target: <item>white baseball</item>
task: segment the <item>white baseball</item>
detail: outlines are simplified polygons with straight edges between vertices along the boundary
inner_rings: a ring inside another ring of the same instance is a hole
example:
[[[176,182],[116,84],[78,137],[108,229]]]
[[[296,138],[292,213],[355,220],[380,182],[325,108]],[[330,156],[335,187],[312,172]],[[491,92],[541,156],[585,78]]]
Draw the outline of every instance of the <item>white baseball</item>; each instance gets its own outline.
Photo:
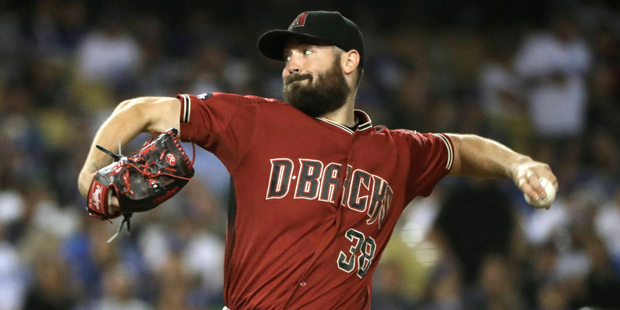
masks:
[[[540,178],[539,181],[546,192],[546,197],[537,201],[533,201],[529,196],[524,194],[525,199],[527,203],[536,208],[548,208],[554,200],[556,195],[556,191],[555,187],[548,179],[544,178]]]

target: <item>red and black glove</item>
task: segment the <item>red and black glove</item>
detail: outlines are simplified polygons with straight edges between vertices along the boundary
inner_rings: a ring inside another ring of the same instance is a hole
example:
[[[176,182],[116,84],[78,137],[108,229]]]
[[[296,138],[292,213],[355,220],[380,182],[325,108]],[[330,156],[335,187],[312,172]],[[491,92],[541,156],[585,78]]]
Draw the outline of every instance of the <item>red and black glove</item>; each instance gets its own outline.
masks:
[[[183,149],[177,136],[177,129],[172,128],[156,137],[155,133],[150,141],[146,142],[139,152],[130,156],[117,155],[97,144],[98,148],[114,158],[113,163],[99,170],[95,174],[89,190],[87,202],[87,212],[92,216],[102,220],[108,220],[123,215],[129,226],[129,219],[134,212],[141,212],[151,210],[180,191],[194,175],[193,163]],[[113,212],[108,207],[112,195],[118,198],[120,211]]]

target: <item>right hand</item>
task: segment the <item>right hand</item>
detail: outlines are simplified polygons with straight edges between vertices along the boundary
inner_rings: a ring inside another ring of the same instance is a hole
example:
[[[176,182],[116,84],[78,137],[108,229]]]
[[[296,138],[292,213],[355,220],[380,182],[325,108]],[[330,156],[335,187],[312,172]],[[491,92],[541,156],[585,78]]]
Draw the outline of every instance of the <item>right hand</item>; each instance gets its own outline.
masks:
[[[559,189],[557,178],[547,164],[529,159],[528,160],[514,165],[512,174],[514,183],[518,186],[519,189],[533,201],[537,201],[546,197],[546,191],[539,181],[541,177],[550,181],[554,186],[557,192]],[[546,207],[549,209],[550,205]]]

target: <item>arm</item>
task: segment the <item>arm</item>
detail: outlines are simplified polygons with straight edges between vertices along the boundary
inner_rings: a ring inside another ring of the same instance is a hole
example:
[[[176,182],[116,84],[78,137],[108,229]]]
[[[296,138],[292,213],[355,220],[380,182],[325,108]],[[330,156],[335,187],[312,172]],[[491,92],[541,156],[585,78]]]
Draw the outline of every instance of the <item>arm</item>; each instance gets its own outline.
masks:
[[[508,178],[513,180],[520,190],[534,200],[538,200],[539,197],[544,198],[546,194],[544,189],[539,182],[539,178],[543,177],[551,181],[558,190],[557,179],[547,164],[535,161],[529,157],[515,152],[509,148],[495,141],[474,135],[466,135],[448,134],[453,144],[454,152],[454,160],[450,175],[455,176],[469,176],[493,178]]]
[[[170,128],[174,127],[180,130],[180,122],[179,118],[181,107],[178,99],[169,97],[141,97],[121,102],[117,107],[112,114],[99,129],[90,148],[89,153],[79,176],[78,185],[80,193],[85,197],[87,196],[89,187],[95,172],[110,163],[110,157],[97,149],[95,145],[100,145],[114,152],[118,152],[118,145],[119,141],[124,145],[135,138],[140,132],[157,131],[165,131]]]

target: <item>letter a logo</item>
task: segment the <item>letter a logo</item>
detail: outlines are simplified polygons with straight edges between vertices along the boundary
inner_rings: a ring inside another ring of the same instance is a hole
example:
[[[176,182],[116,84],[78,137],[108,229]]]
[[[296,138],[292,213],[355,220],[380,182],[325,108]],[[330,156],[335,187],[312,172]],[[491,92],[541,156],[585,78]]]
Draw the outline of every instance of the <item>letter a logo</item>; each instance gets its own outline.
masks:
[[[297,16],[296,18],[291,24],[288,29],[289,30],[290,30],[294,27],[302,27],[305,25],[305,21],[307,16],[307,13],[305,12]]]

